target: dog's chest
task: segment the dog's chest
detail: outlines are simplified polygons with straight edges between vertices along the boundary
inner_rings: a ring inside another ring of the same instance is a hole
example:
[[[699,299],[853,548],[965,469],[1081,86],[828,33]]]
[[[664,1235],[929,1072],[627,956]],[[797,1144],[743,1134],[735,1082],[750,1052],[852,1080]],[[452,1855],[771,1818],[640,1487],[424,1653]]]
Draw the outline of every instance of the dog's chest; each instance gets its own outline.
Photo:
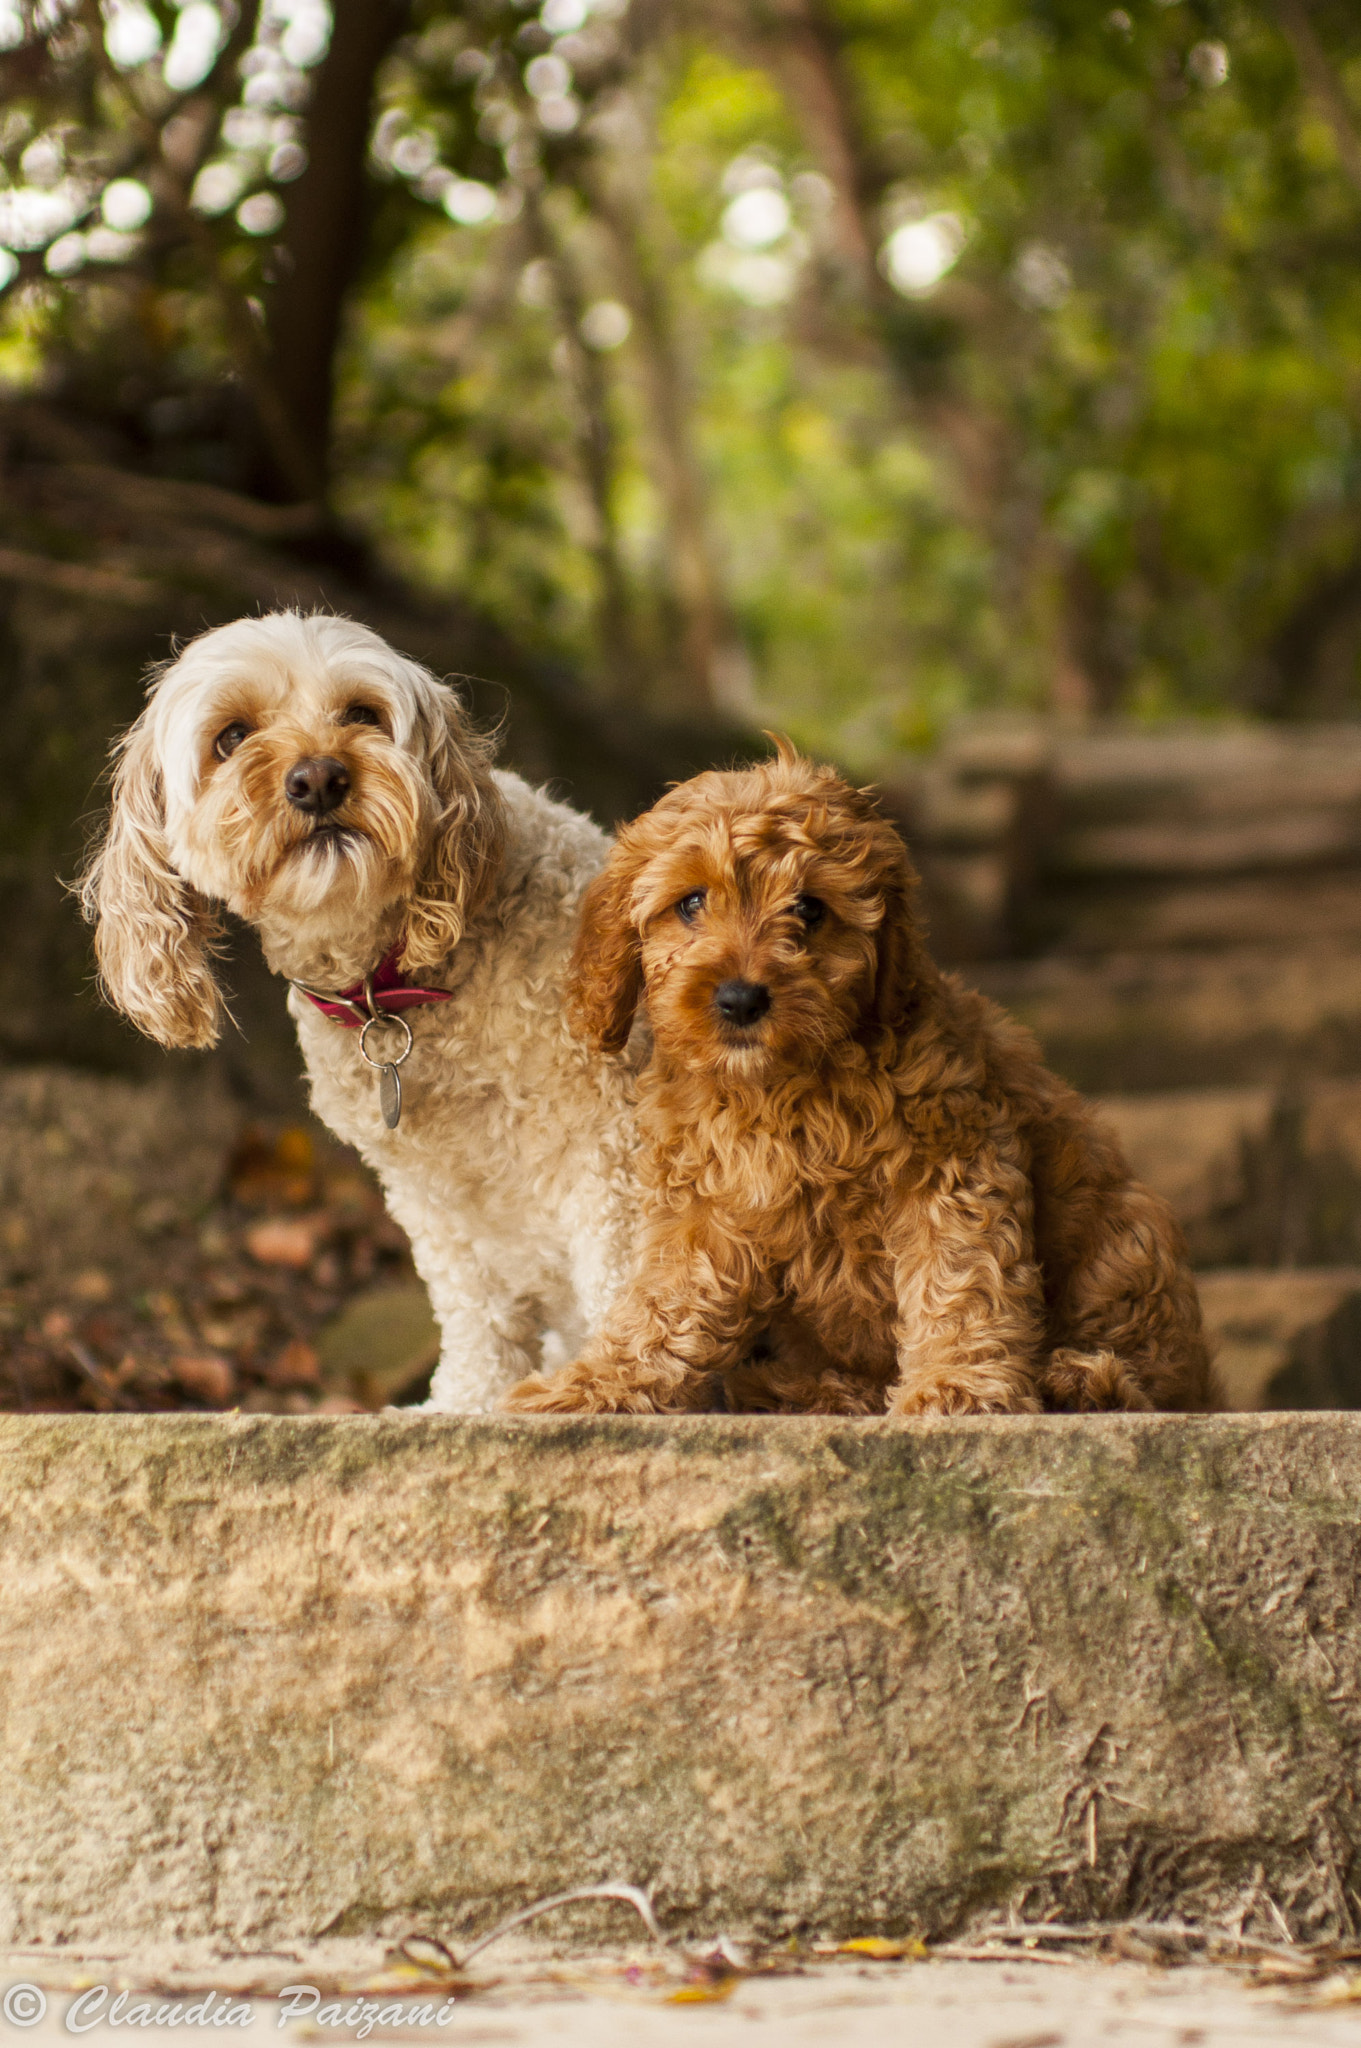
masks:
[[[838,1142],[837,1134],[817,1130],[811,1138],[797,1124],[788,1130],[737,1125],[735,1118],[681,1148],[669,1174],[673,1191],[688,1190],[726,1233],[753,1248],[768,1271],[778,1267],[803,1276],[840,1272],[865,1275],[885,1258],[883,1242],[884,1201],[877,1163],[857,1141]]]
[[[399,1183],[421,1183],[435,1200],[460,1201],[474,1197],[484,1208],[501,1183],[523,1190],[529,1167],[544,1167],[544,1103],[561,1107],[565,1077],[560,1070],[558,1033],[541,1025],[528,1033],[495,991],[473,988],[459,991],[450,1002],[411,1013],[413,1047],[401,1068],[402,1110],[399,1127],[388,1130],[381,1113],[380,1074],[364,1062],[357,1033],[295,1008],[316,1113],[340,1136],[356,1146],[392,1192]]]

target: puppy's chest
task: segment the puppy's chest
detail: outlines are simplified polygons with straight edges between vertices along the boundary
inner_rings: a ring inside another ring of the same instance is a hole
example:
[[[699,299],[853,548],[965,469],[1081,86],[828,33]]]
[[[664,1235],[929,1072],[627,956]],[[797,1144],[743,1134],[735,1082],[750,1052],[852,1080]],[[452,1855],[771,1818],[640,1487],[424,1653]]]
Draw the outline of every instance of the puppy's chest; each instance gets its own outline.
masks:
[[[719,1227],[760,1247],[768,1262],[783,1264],[844,1256],[849,1249],[868,1248],[882,1235],[884,1193],[882,1159],[858,1142],[839,1145],[819,1133],[810,1144],[797,1126],[789,1131],[728,1127],[683,1144],[667,1163],[670,1200],[689,1203],[697,1199]]]

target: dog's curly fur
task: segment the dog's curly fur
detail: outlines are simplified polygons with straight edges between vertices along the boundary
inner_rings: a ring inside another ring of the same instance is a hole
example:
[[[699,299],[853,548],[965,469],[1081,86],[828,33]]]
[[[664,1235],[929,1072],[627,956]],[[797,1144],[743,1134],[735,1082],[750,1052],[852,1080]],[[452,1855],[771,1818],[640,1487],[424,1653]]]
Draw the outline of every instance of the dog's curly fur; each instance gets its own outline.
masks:
[[[905,846],[870,796],[781,745],[778,760],[743,772],[702,774],[622,832],[606,869],[587,891],[571,986],[578,1027],[597,1049],[620,1048],[645,993],[655,1046],[641,1095],[647,1198],[637,1275],[573,1366],[515,1388],[508,1404],[521,1410],[645,1410],[712,1406],[717,1383],[730,1407],[906,1414],[1111,1408],[1207,1409],[1220,1404],[1180,1232],[1165,1202],[1131,1179],[1115,1138],[1069,1087],[1045,1069],[1031,1035],[928,957]],[[770,1007],[749,1024],[724,1018],[715,997],[726,983],[766,991]]]
[[[405,1106],[398,1130],[386,1130],[356,1032],[338,1027],[295,990],[289,994],[318,1115],[374,1167],[429,1289],[444,1339],[428,1405],[438,1410],[484,1410],[530,1368],[566,1357],[595,1326],[629,1270],[636,1203],[632,1076],[627,1058],[594,1058],[564,1021],[564,990],[577,908],[609,849],[595,824],[491,766],[491,745],[473,732],[453,692],[367,629],[333,616],[277,613],[202,634],[154,679],[147,709],[117,745],[111,818],[82,884],[106,996],[152,1037],[169,1046],[211,1046],[224,1010],[213,970],[221,903],[255,926],[275,972],[329,990],[355,983],[404,936],[402,967],[455,999],[408,1013],[415,1044],[402,1070]],[[340,762],[350,781],[343,804],[322,818],[288,803],[283,780],[292,764],[320,755]],[[214,742],[236,725],[248,731],[223,759]]]

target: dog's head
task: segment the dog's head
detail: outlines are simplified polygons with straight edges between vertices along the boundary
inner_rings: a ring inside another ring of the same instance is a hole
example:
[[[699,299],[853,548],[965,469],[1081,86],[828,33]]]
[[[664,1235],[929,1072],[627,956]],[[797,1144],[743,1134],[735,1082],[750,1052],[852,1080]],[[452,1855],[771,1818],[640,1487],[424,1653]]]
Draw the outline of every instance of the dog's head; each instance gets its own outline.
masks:
[[[900,836],[871,797],[780,743],[777,759],[744,771],[707,773],[670,791],[652,810],[623,830],[606,867],[587,893],[573,965],[570,1007],[579,1030],[601,1050],[622,1048],[644,990],[656,1045],[686,1067],[737,1080],[763,1081],[783,1070],[805,1069],[838,1041],[900,1026],[931,969],[915,913],[916,880]]]
[[[376,930],[400,907],[405,967],[432,966],[451,950],[494,871],[503,833],[501,804],[490,778],[488,743],[473,733],[453,693],[367,628],[336,617],[285,612],[235,622],[198,637],[154,678],[145,712],[116,745],[111,816],[82,880],[82,904],[94,923],[102,984],[111,1001],[152,1037],[170,1046],[208,1046],[217,1038],[222,1002],[212,968],[220,903],[260,929],[277,954],[301,956]]]

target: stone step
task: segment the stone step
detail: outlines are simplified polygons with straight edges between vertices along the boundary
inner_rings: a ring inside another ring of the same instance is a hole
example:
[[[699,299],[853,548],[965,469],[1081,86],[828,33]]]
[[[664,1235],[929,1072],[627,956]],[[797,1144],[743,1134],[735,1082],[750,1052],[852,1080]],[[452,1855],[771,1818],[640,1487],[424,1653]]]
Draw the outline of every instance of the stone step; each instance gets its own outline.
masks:
[[[1177,1091],[1098,1099],[1098,1108],[1116,1128],[1135,1175],[1169,1199],[1186,1232],[1192,1258],[1197,1265],[1293,1266],[1361,1261],[1361,1080],[1327,1080],[1287,1090],[1258,1087]]]
[[[1203,1311],[1230,1409],[1240,1412],[1271,1410],[1353,1410],[1361,1408],[1361,1267],[1286,1271],[1241,1270],[1200,1273],[1197,1278]]]
[[[1052,1064],[1079,1087],[1093,1094],[1288,1081],[1307,1074],[1343,1077],[1361,1072],[1361,947],[1299,944],[1239,948],[1201,954],[1119,952],[1093,959],[1061,957],[970,965],[963,974],[1036,1031]]]
[[[891,767],[881,784],[918,857],[939,951],[956,961],[1011,954],[1231,946],[1356,939],[1361,933],[1361,725],[1303,728],[1174,726],[1145,733],[1113,722],[1079,732],[1049,722],[983,719],[962,723],[929,762]]]
[[[1096,878],[1141,877],[1236,876],[1306,869],[1336,863],[1355,869],[1361,836],[1355,797],[1347,805],[1270,807],[1264,816],[1253,811],[1244,817],[1181,815],[1112,823],[1107,820],[1068,830],[1057,842],[1046,864],[1049,875]]]
[[[1348,1929],[1361,1835],[1361,1417],[1270,1416],[983,1419],[891,1424],[806,1418],[532,1419],[7,1416],[0,1430],[0,1942],[11,1948],[211,1939],[227,1950],[418,1929],[455,1941],[526,1902],[583,1882],[622,1878],[648,1888],[667,1927],[687,1936],[929,1934],[1000,1916],[1182,1918],[1234,1925],[1269,1909],[1301,1940]]]
[[[1133,881],[1125,877],[1093,877],[1076,886],[1065,876],[1028,901],[1024,914],[1024,951],[1035,956],[1098,957],[1114,952],[1217,951],[1254,946],[1297,948],[1305,943],[1336,950],[1361,936],[1361,872],[1361,868],[1304,878],[1286,873],[1226,877],[1213,882],[1197,875]]]

